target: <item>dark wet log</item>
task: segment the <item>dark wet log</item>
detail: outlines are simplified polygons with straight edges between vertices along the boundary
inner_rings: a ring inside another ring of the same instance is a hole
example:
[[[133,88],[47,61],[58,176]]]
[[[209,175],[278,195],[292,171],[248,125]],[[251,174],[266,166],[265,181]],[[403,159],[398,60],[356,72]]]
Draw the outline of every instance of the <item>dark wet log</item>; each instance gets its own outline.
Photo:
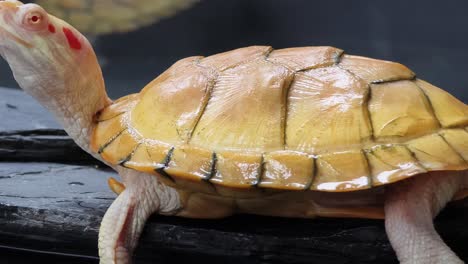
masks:
[[[387,240],[382,221],[347,219],[321,219],[309,220],[246,216],[238,216],[220,220],[198,220],[156,216],[148,223],[136,254],[137,263],[151,263],[151,260],[164,259],[168,261],[192,259],[201,260],[221,260],[228,263],[263,263],[395,263],[393,252]],[[64,254],[80,255],[83,261],[88,258],[91,263],[97,254],[96,246],[99,223],[106,209],[116,196],[107,189],[105,179],[115,173],[105,170],[98,170],[88,166],[68,165],[52,163],[1,163],[0,168],[0,228],[1,246],[24,248]],[[456,252],[467,259],[466,244],[468,236],[468,202],[450,205],[436,220],[437,228],[444,238]]]
[[[98,169],[93,166],[94,161],[80,151],[43,109],[20,92],[0,89],[0,187],[0,254],[8,248],[8,252],[32,251],[44,253],[51,258],[51,254],[62,254],[61,263],[97,263],[97,235],[100,221],[106,209],[115,197],[106,184],[106,179],[116,174],[108,169]],[[147,224],[136,253],[136,263],[174,263],[178,261],[220,261],[227,263],[396,263],[395,255],[387,239],[382,221],[353,219],[317,219],[311,220],[248,216],[237,216],[219,220],[199,220],[154,216]],[[468,258],[466,247],[468,240],[468,200],[451,204],[436,220],[436,227],[448,245],[467,262]],[[60,156],[70,156],[65,160],[60,160]],[[67,164],[55,163],[66,160]],[[35,162],[22,162],[26,160]]]
[[[36,161],[59,162],[87,164],[99,164],[93,158],[82,150],[70,139],[59,125],[54,120],[48,112],[30,97],[17,90],[0,88],[0,161]]]
[[[33,161],[56,162],[79,164],[100,164],[93,157],[89,155],[76,145],[71,138],[67,136],[63,130],[53,129],[39,129],[37,130],[23,130],[7,132],[0,132],[0,160],[7,161]]]

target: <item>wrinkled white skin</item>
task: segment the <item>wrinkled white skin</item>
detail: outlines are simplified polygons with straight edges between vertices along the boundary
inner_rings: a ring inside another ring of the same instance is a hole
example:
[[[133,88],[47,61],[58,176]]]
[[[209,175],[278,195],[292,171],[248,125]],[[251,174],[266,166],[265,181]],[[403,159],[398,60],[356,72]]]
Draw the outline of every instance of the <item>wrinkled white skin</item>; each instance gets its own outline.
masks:
[[[121,167],[116,169],[122,177],[124,183],[126,188],[117,198],[108,209],[101,223],[99,235],[99,254],[101,263],[130,263],[131,258],[131,254],[136,246],[141,232],[147,219],[152,213],[157,212],[161,214],[174,214],[179,208],[180,204],[180,200],[175,190],[159,183],[156,177]]]
[[[387,234],[392,245],[397,254],[400,263],[413,264],[434,264],[445,263],[456,264],[463,263],[442,240],[434,228],[433,219],[448,202],[451,201],[456,192],[462,188],[468,188],[468,171],[462,171],[460,172],[433,172],[426,175],[422,175],[400,183],[389,186],[386,190],[385,213],[385,222]]]
[[[105,89],[100,68],[90,44],[80,33],[63,21],[47,14],[42,8],[33,4],[22,5],[19,1],[0,1],[0,53],[8,62],[19,85],[53,113],[70,136],[85,150],[90,152],[89,145],[90,134],[93,128],[93,117],[96,112],[110,104]],[[386,226],[390,241],[402,263],[462,263],[442,241],[435,231],[431,220],[446,204],[463,183],[468,189],[468,176],[466,170],[463,176],[459,173],[436,173],[415,178],[406,182],[388,187],[386,194]],[[106,212],[102,222],[99,234],[99,253],[102,264],[131,263],[131,255],[147,218],[154,212],[169,214],[176,212],[182,206],[177,191],[158,182],[155,177],[123,168],[114,167],[121,176],[126,188],[117,198]],[[63,26],[71,29],[82,45],[81,49],[71,49],[62,31]],[[41,21],[47,24],[35,23],[22,19],[33,12],[44,15]],[[56,28],[56,33],[49,32],[47,28],[48,22]],[[91,153],[99,159],[98,155]]]

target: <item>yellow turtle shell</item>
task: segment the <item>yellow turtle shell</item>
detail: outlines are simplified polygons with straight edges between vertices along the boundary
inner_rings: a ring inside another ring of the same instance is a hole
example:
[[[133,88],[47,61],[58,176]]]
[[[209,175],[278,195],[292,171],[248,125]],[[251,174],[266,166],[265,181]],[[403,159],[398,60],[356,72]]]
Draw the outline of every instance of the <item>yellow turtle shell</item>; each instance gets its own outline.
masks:
[[[296,191],[310,190],[333,192],[357,191],[398,181],[427,171],[468,169],[468,107],[446,92],[416,77],[414,73],[404,66],[397,63],[343,54],[342,50],[331,47],[305,47],[274,50],[266,46],[251,46],[207,57],[190,57],[179,61],[149,84],[139,93],[121,98],[98,114],[91,147],[110,163],[157,175],[166,183],[183,190],[228,196],[237,191],[266,193],[268,189]]]

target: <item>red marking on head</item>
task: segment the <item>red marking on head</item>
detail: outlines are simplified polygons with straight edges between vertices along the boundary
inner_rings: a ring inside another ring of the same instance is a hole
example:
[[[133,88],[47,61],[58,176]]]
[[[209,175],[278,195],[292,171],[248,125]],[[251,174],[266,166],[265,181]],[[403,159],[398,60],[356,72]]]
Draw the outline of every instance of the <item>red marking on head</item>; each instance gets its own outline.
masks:
[[[48,28],[49,32],[54,33],[56,32],[54,25],[50,24],[49,23]]]
[[[82,47],[81,43],[72,31],[73,30],[71,30],[67,28],[63,28],[63,31],[66,37],[70,47],[73,49],[75,49],[80,50]]]

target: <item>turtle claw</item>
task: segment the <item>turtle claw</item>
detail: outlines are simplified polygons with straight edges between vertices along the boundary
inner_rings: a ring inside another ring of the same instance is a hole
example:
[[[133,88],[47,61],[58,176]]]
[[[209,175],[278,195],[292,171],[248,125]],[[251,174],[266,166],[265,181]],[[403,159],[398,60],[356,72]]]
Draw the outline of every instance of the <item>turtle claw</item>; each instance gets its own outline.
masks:
[[[108,180],[108,184],[111,190],[118,195],[124,191],[125,189],[125,185],[115,179],[116,178],[110,177]]]

